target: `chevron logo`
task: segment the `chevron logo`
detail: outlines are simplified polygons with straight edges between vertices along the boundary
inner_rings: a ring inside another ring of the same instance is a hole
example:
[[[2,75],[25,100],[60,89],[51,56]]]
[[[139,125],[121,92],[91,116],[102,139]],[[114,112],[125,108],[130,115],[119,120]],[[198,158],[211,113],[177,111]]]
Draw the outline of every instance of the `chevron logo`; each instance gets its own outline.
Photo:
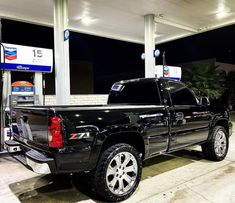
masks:
[[[5,59],[9,60],[13,60],[17,59],[17,48],[11,47],[5,47],[4,55]]]

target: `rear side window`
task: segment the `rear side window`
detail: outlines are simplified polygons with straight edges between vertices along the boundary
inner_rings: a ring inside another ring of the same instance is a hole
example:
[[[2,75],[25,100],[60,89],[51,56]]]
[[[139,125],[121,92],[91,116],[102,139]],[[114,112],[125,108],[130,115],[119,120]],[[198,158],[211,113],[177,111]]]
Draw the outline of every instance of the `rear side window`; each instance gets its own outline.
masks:
[[[180,83],[176,82],[169,81],[168,83],[169,85],[169,92],[170,92],[173,105],[196,105],[197,103],[197,101],[194,95],[193,94],[187,87]]]
[[[147,104],[158,105],[161,103],[157,85],[155,82],[132,82],[134,83],[120,84],[114,84],[110,92],[109,97],[108,103],[111,104],[119,103],[138,104]]]

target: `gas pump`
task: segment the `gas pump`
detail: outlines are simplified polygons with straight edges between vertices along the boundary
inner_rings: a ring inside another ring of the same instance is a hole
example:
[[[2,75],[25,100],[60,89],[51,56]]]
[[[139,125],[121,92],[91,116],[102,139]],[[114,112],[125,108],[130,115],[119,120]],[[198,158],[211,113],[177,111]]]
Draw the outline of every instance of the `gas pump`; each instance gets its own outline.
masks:
[[[35,95],[34,86],[33,84],[27,81],[17,81],[11,84],[11,95],[9,95],[9,105],[10,109],[14,106],[24,106],[39,105],[39,95]]]
[[[10,139],[11,139],[11,131],[10,127],[11,123],[11,113],[12,107],[21,106],[25,106],[40,105],[39,100],[39,96],[37,95],[35,95],[34,86],[33,84],[27,81],[17,81],[11,84],[11,93],[9,96],[9,106],[6,106],[4,111],[3,113],[4,117],[3,115],[4,121],[3,119],[4,133],[4,141]]]

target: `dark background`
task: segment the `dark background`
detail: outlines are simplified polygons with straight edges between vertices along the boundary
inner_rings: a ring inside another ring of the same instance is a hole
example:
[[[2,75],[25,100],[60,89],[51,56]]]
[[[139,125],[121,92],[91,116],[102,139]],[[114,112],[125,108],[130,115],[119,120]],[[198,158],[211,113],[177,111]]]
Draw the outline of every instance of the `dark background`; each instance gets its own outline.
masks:
[[[144,77],[144,62],[141,58],[141,54],[145,51],[143,45],[105,38],[93,36],[85,34],[70,32],[70,60],[71,94],[107,94],[112,84],[116,81],[139,77]],[[156,46],[161,52],[166,51],[166,61],[168,65],[173,65],[211,58],[215,58],[219,62],[235,64],[235,41],[234,37],[235,31],[235,25],[199,34],[189,37],[162,44]],[[2,19],[2,36],[3,42],[15,44],[53,49],[53,28],[9,20]],[[55,77],[54,72],[50,74],[46,74],[46,94],[55,94]],[[21,80],[27,80],[33,82],[33,74],[28,73],[12,72],[12,81]],[[162,58],[156,58],[156,64],[162,64]]]

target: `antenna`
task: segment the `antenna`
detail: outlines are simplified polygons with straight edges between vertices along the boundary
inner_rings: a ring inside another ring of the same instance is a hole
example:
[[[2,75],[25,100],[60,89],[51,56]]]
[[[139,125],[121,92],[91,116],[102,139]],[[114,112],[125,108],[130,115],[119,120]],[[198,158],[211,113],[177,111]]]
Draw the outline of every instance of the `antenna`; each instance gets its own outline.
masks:
[[[169,77],[169,69],[166,65],[166,61],[165,56],[166,58],[166,52],[164,51],[162,56],[163,58],[163,77]]]
[[[163,61],[163,69],[165,67],[166,63],[165,56],[166,52],[164,50],[162,55]]]

